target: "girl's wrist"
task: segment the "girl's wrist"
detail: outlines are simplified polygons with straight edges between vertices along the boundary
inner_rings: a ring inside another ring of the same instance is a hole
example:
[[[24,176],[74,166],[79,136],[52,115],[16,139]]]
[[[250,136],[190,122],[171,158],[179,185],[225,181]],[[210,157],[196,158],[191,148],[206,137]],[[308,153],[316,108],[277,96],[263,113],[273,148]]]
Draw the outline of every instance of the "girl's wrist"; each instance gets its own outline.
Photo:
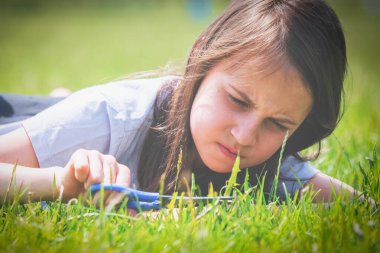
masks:
[[[7,194],[7,201],[12,201],[15,199],[23,203],[31,201],[49,200],[53,200],[59,197],[59,193],[58,189],[60,189],[62,184],[61,175],[63,168],[59,167],[41,168],[33,168],[10,164],[0,163],[0,197],[5,197]]]
[[[51,172],[51,176],[50,174],[52,185],[52,191],[51,200],[62,199],[63,197],[63,192],[64,188],[63,184],[64,168],[60,167],[50,167],[49,169]]]
[[[62,182],[61,177],[60,171],[62,171],[63,167],[49,167],[47,168],[43,168],[37,169],[30,175],[32,179],[29,185],[28,191],[32,194],[32,200],[56,200],[59,196],[59,190],[61,187]]]

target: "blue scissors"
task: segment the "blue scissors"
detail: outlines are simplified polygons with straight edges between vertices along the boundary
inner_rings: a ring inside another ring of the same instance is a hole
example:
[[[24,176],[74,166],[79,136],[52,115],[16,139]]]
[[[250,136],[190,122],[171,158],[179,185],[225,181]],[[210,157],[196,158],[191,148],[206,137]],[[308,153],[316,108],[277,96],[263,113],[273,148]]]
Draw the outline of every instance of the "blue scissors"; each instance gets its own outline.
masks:
[[[183,196],[174,197],[170,195],[161,195],[155,192],[147,192],[125,187],[119,185],[103,184],[94,184],[90,187],[89,191],[94,194],[102,189],[109,191],[116,191],[122,193],[127,197],[128,197],[127,208],[133,209],[137,211],[159,210],[163,208],[173,200],[173,199],[185,201],[202,202],[213,201],[218,200],[229,201],[231,202],[236,197],[225,196],[211,197],[197,196],[193,197]]]

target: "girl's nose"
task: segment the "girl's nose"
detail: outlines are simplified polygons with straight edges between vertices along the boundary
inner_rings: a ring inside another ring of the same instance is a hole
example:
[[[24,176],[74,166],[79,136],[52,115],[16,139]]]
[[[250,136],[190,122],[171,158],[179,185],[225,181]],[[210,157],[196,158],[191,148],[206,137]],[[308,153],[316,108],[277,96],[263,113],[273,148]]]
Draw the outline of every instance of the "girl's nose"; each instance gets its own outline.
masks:
[[[249,146],[253,145],[257,142],[259,133],[260,122],[258,119],[250,118],[251,119],[239,120],[231,129],[231,133],[240,146]]]

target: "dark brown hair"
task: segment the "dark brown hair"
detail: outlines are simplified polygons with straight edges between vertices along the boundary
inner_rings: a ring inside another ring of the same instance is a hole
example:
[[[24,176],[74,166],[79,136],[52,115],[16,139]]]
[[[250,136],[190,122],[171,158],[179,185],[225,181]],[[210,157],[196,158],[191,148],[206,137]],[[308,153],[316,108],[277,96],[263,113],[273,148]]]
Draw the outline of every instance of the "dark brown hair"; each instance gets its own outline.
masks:
[[[156,101],[153,124],[146,138],[139,164],[138,177],[140,187],[145,190],[157,191],[162,179],[167,193],[174,191],[177,183],[177,167],[179,154],[182,149],[181,172],[179,178],[189,178],[189,172],[193,171],[192,160],[196,151],[193,143],[189,125],[191,105],[202,81],[213,66],[221,61],[234,59],[234,66],[237,67],[249,61],[264,71],[288,62],[297,69],[313,96],[313,107],[306,119],[288,140],[284,156],[292,154],[300,158],[298,152],[317,143],[319,146],[322,139],[330,135],[339,122],[342,112],[343,83],[346,70],[346,47],[341,25],[334,11],[322,0],[237,0],[232,2],[218,18],[198,37],[191,50],[183,77],[164,86]],[[261,168],[265,167],[271,176],[277,162],[279,152],[275,153]]]

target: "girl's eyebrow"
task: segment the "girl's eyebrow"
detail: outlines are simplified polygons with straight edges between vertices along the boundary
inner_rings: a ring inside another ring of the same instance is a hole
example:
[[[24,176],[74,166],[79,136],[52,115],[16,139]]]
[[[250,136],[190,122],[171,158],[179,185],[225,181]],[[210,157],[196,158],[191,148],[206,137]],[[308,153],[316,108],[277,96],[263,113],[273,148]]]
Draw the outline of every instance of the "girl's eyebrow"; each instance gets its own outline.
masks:
[[[233,84],[228,83],[228,86],[241,96],[247,103],[251,105],[255,105],[255,103],[243,92],[232,85]]]
[[[231,84],[229,82],[228,86],[241,96],[249,105],[255,105],[255,103],[242,91],[238,89]],[[297,125],[296,123],[286,117],[281,117],[281,116],[279,117],[274,117],[271,119],[278,121],[279,123],[292,125],[293,126]]]
[[[287,118],[277,117],[275,118],[271,118],[273,119],[279,122],[279,123],[292,125],[295,126],[296,124],[296,123]]]

